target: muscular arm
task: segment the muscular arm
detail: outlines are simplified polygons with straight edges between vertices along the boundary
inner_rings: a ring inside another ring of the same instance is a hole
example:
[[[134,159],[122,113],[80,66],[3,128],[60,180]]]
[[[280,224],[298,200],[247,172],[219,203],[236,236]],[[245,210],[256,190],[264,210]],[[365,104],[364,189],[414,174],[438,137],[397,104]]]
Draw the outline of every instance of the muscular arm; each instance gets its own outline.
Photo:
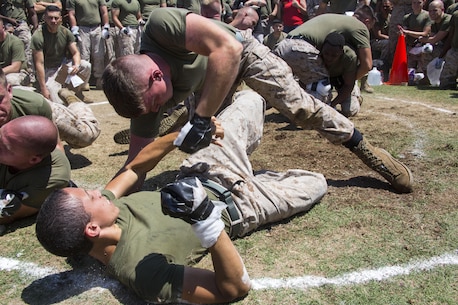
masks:
[[[356,79],[358,80],[360,79],[370,71],[372,67],[372,58],[371,49],[369,48],[359,48],[357,52],[357,55],[359,60],[359,64],[356,75]]]
[[[242,260],[239,254],[225,231],[222,232],[215,245],[209,248],[214,268],[214,272],[207,270],[188,267],[185,267],[184,275],[182,299],[194,303],[226,303],[242,297],[246,295],[250,289],[251,285]]]
[[[99,11],[100,9],[101,22],[102,26],[109,23],[108,12],[108,11],[107,7],[103,5],[102,7],[101,5]]]
[[[241,56],[242,46],[234,37],[224,30],[217,26],[211,21],[206,18],[196,14],[188,14],[186,18],[186,48],[191,51],[208,57],[207,71],[200,101],[196,108],[196,113],[202,117],[210,117],[215,114],[236,78],[238,72]]]
[[[69,74],[74,75],[75,75],[78,73],[79,67],[81,63],[81,56],[78,48],[76,42],[73,42],[69,44],[68,49],[72,55],[72,59],[73,67],[72,72]]]
[[[174,132],[162,137],[157,138],[154,142],[149,141],[149,144],[144,147],[136,156],[133,160],[126,165],[115,178],[108,183],[105,188],[109,190],[118,198],[129,192],[133,188],[137,186],[139,182],[143,183],[146,173],[154,168],[158,164],[161,159],[176,147],[172,144],[179,132]],[[150,139],[137,137],[140,142],[142,138],[146,142]],[[133,139],[134,135],[131,135],[131,144]]]
[[[13,73],[17,73],[19,72],[22,65],[22,62],[20,61],[14,61],[9,65],[2,68],[4,73],[6,74]]]
[[[69,23],[70,27],[77,26],[77,22],[75,14],[75,11],[73,10],[66,10],[68,11],[68,15]]]
[[[33,61],[35,66],[36,73],[36,77],[40,87],[40,92],[45,98],[50,99],[50,93],[46,86],[45,72],[44,61],[44,54],[42,50],[32,50]]]

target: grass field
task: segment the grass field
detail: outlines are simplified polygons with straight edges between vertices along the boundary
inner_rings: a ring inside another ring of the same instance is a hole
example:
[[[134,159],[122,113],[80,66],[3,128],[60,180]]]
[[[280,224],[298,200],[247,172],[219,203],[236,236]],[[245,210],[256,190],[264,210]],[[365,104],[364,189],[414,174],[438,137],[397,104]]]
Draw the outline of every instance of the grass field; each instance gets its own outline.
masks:
[[[251,158],[255,170],[268,169],[281,171],[291,168],[299,168],[323,173],[328,181],[328,194],[309,212],[257,232],[235,243],[244,260],[255,289],[238,305],[270,304],[458,304],[458,139],[457,134],[458,92],[426,88],[384,85],[377,87],[375,94],[365,94],[361,112],[352,120],[370,142],[389,151],[410,167],[415,177],[415,188],[412,194],[398,194],[376,173],[369,169],[346,149],[331,144],[314,131],[301,130],[290,124],[273,110],[267,114],[263,142]],[[39,245],[34,235],[34,219],[30,218],[10,226],[0,240],[0,304],[145,304],[113,280],[105,277],[99,264],[88,258],[70,261],[50,255]],[[112,139],[114,133],[128,126],[128,121],[117,116],[109,105],[102,103],[91,106],[101,123],[103,133],[92,146],[81,150],[68,150],[67,154],[72,164],[72,178],[80,187],[101,188],[120,168],[126,157],[127,145],[116,145]],[[157,189],[172,179],[185,154],[175,150],[149,175],[144,189]],[[100,91],[93,90],[89,93],[102,102],[106,99]],[[211,262],[207,257],[198,266],[210,268]]]

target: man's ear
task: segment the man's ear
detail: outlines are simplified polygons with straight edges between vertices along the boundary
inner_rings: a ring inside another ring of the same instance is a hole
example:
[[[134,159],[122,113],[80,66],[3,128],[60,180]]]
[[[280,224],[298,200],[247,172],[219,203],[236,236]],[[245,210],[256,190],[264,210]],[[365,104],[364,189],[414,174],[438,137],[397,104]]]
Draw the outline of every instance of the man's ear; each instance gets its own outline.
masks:
[[[31,157],[29,161],[30,164],[33,165],[40,163],[43,159],[41,156],[35,155]]]
[[[163,77],[163,74],[161,70],[154,70],[152,74],[152,77],[153,81],[161,81]]]
[[[96,224],[92,222],[89,222],[86,226],[85,231],[85,235],[89,238],[95,238],[99,236],[101,231],[101,228]]]

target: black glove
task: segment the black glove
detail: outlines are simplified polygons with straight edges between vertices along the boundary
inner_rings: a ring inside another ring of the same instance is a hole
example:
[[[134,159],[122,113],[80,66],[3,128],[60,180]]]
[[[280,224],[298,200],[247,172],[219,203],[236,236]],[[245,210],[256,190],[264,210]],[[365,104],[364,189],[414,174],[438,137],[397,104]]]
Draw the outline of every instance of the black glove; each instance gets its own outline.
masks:
[[[0,191],[0,217],[5,217],[12,216],[20,207],[22,203],[22,199],[26,199],[24,198],[28,197],[23,194],[25,193],[20,193],[12,190],[8,190],[4,189]]]
[[[176,218],[180,218],[185,221],[191,224],[207,219],[211,213],[215,205],[209,199],[204,188],[199,180],[195,177],[187,177],[166,185],[161,191],[161,198],[162,212],[166,215]]]
[[[193,153],[197,151],[210,145],[212,138],[211,122],[211,118],[207,117],[201,117],[195,113],[193,118],[182,128],[177,138],[174,142],[174,145],[179,147],[180,150],[187,153]]]

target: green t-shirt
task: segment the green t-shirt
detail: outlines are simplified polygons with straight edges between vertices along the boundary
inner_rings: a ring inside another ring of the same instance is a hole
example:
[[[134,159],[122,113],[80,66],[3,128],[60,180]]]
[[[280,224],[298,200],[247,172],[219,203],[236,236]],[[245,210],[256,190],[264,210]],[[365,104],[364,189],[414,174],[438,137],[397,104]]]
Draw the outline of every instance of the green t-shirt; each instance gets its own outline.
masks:
[[[46,25],[43,25],[41,29],[39,29],[32,35],[31,44],[31,49],[37,51],[42,51],[44,56],[44,64],[45,68],[56,68],[61,66],[62,62],[69,52],[68,48],[71,43],[75,42],[75,38],[71,31],[64,26],[60,25],[56,33],[49,32]]]
[[[141,8],[142,15],[142,19],[147,20],[150,14],[154,9],[159,8],[161,4],[166,4],[166,0],[139,0]]]
[[[413,13],[408,14],[404,16],[403,21],[403,27],[409,30],[418,32],[422,32],[426,26],[430,25],[433,23],[432,22],[427,11],[423,10],[418,14],[416,15]],[[416,39],[414,37],[406,35],[405,40],[406,38],[406,45],[409,46],[413,46]]]
[[[49,104],[42,95],[31,91],[21,89],[13,88],[13,97],[11,101],[11,119],[27,115],[37,115],[46,117],[52,121],[52,110]]]
[[[263,44],[270,48],[272,50],[275,48],[276,44],[285,39],[287,35],[285,32],[282,32],[278,38],[274,37],[273,33],[270,34],[265,37],[263,41]]]
[[[112,4],[112,11],[117,10],[119,10],[119,14],[118,18],[122,25],[125,26],[137,26],[138,24],[137,17],[137,13],[140,12],[140,3],[136,0],[127,1],[123,0],[113,0],[111,6]]]
[[[356,50],[360,48],[370,48],[370,36],[367,27],[355,17],[343,15],[327,13],[315,17],[309,20],[295,29],[288,33],[291,36],[302,36],[310,43],[320,50],[327,35],[332,32],[336,32],[342,34],[344,37],[347,45]]]
[[[334,64],[330,67],[326,67],[328,71],[330,77],[336,77],[341,76],[348,73],[356,73],[358,61],[356,53],[349,47],[348,46],[344,46],[344,52],[339,61]]]
[[[6,1],[1,1],[0,10],[0,14],[20,21],[27,21],[27,14],[26,12],[28,8],[33,8],[34,6],[35,1],[33,0],[8,0]]]
[[[66,6],[66,10],[74,10],[76,19],[79,26],[93,26],[101,24],[100,6],[106,6],[105,0],[68,0]]]
[[[0,188],[13,190],[27,193],[29,197],[23,200],[22,199],[22,204],[39,209],[46,198],[53,190],[63,188],[69,185],[71,170],[70,164],[64,153],[58,149],[55,149],[50,156],[44,158],[41,162],[30,168],[13,174],[9,172],[9,167],[0,163]]]
[[[441,22],[437,23],[433,22],[431,26],[431,36],[433,36],[437,34],[438,32],[443,31],[448,32],[450,24],[451,16],[450,14],[444,14],[443,18],[442,18]],[[445,40],[446,36],[443,40],[444,42]]]
[[[196,264],[206,252],[187,223],[180,219],[168,217],[162,213],[160,199],[160,192],[138,192],[122,198],[113,200],[113,194],[106,190],[102,192],[120,209],[117,224],[122,230],[121,238],[109,262],[107,271],[143,299],[152,301],[165,300],[175,300],[181,297],[181,291],[183,284],[184,266]]]
[[[170,67],[171,73],[171,79],[173,86],[173,97],[162,108],[162,110],[156,113],[150,113],[131,120],[131,132],[137,136],[146,137],[154,137],[157,133],[157,129],[159,125],[159,119],[162,118],[162,112],[168,108],[177,104],[184,100],[192,93],[200,90],[205,80],[208,58],[190,51],[186,49],[185,45],[186,35],[186,16],[191,12],[185,9],[171,8],[163,8],[152,11],[145,26],[141,42],[141,53],[151,52],[159,55],[167,62]],[[215,21],[215,23],[235,36],[236,29],[228,25],[221,22]]]
[[[0,67],[3,68],[10,65],[14,62],[21,61],[21,69],[27,69],[26,57],[25,56],[24,45],[22,41],[14,35],[7,33],[5,40],[2,42],[0,42]]]

